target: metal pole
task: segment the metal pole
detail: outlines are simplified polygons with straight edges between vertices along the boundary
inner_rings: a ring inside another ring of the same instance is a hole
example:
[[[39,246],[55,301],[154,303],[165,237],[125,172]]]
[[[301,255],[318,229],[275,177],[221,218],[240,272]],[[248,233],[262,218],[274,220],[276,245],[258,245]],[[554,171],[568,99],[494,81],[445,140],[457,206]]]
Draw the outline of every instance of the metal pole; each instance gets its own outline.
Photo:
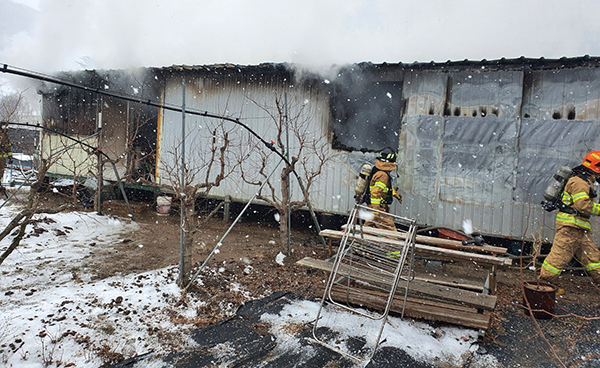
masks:
[[[102,213],[102,195],[103,173],[103,164],[102,159],[103,157],[100,152],[102,151],[102,143],[103,137],[102,132],[103,122],[102,120],[103,96],[99,94],[98,99],[98,115],[97,130],[98,134],[97,167],[98,172],[97,177],[98,177],[96,189],[96,210],[99,215],[103,214]]]
[[[185,200],[183,196],[185,181],[185,167],[184,169],[185,161],[185,109],[186,105],[185,100],[185,93],[186,87],[185,80],[185,76],[182,76],[182,107],[181,144],[180,179],[180,187],[181,193],[178,194],[181,196],[180,205],[180,256],[179,277],[180,285],[183,286],[184,278],[184,247],[184,230]]]
[[[291,181],[288,173],[288,181],[287,192],[288,204],[286,208],[287,224],[288,228],[287,235],[288,235],[287,240],[287,254],[290,255],[291,253],[291,213],[290,209],[289,204],[291,200],[290,195],[291,197]],[[286,157],[289,163],[290,142],[289,144],[289,124],[288,113],[287,90],[284,94],[284,110],[285,116],[286,138]]]
[[[134,217],[125,191],[123,182],[122,182],[117,169],[115,163],[111,161],[109,161],[113,168],[114,173],[118,183],[121,193],[123,197],[128,210],[129,215],[132,220],[134,220]]]

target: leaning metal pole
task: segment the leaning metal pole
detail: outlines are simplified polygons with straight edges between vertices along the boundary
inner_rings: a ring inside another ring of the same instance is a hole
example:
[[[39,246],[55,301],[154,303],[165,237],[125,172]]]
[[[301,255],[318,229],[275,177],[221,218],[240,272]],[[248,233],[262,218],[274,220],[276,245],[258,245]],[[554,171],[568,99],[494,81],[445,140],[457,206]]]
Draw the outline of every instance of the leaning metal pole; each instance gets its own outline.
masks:
[[[216,245],[200,267],[183,290],[187,290],[188,288],[202,271],[206,265],[213,255],[219,252],[220,245],[222,247],[222,242],[229,233],[237,223],[241,217],[245,212],[248,208],[252,202],[258,195],[264,187],[268,182],[271,177],[277,170],[279,166],[285,160],[281,159],[274,169],[264,181],[258,190],[254,195],[247,203],[246,205],[225,233],[219,240]]]

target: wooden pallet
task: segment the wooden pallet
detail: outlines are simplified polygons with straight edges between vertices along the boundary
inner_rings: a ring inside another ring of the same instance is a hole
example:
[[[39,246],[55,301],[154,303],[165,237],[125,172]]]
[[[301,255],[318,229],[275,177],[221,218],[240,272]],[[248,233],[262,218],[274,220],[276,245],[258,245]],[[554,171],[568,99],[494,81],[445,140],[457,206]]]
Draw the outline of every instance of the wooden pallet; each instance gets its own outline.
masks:
[[[497,301],[495,294],[496,286],[496,267],[512,264],[512,259],[505,257],[506,249],[500,247],[463,245],[458,241],[421,236],[416,236],[415,254],[429,259],[450,260],[457,262],[487,266],[489,270],[486,280],[479,284],[467,282],[458,282],[448,279],[415,277],[409,281],[405,280],[400,283],[392,302],[390,311],[411,317],[439,321],[484,330],[489,328],[492,314]],[[381,291],[381,286],[391,283],[391,275],[383,271],[379,273],[371,267],[367,268],[364,264],[341,264],[336,276],[346,278],[351,283],[355,283],[355,287],[344,287],[342,282],[336,283],[331,290],[330,297],[338,302],[367,308],[380,309],[386,306],[382,304],[385,297]],[[400,232],[396,232],[368,227],[356,227],[350,237],[371,244],[380,244],[382,248],[396,245],[400,247],[407,234]],[[296,262],[300,265],[330,272],[334,262],[307,257]],[[324,230],[319,233],[330,241],[343,239],[346,231]],[[406,291],[406,303],[403,302]]]
[[[483,294],[469,289],[482,289],[481,287],[466,284],[442,285],[423,278],[416,278],[409,282],[407,300],[404,313],[406,316],[440,321],[478,329],[488,329],[490,321],[491,311],[495,308],[497,296]],[[336,285],[332,290],[332,297],[339,302],[377,309],[384,307],[380,302],[384,296],[376,287],[369,288],[369,282],[374,285],[387,282],[388,275],[383,275],[379,278],[373,276],[373,270],[364,270],[344,265],[344,268],[339,270],[340,276],[352,274],[353,278],[365,281],[360,291],[344,289]],[[309,257],[305,257],[296,263],[310,268],[331,272],[333,261],[319,260]],[[400,285],[391,307],[392,312],[400,313],[404,294],[404,287]]]
[[[423,299],[409,297],[406,302],[404,309],[404,315],[409,317],[422,319],[439,321],[471,328],[485,330],[489,328],[491,320],[491,311],[479,312],[475,309]],[[373,298],[368,297],[369,293],[343,290],[335,285],[332,291],[332,295],[337,301],[360,306],[367,308],[380,309],[386,306],[381,303],[383,295],[375,296],[376,291],[373,291]],[[390,311],[398,314],[402,313],[403,298],[396,293],[391,306]]]
[[[428,245],[422,243],[424,239],[417,236],[415,247],[415,251],[417,255],[423,256],[434,259],[467,262],[474,264],[486,266],[489,268],[488,277],[484,284],[488,293],[495,294],[497,285],[496,274],[497,266],[512,265],[512,260],[508,257],[503,256],[506,252],[506,248],[495,247],[463,246],[460,242],[446,239],[439,239],[442,246]],[[388,244],[398,244],[404,237],[404,233],[385,230],[368,227],[363,227],[363,233],[353,235],[371,242],[378,242]],[[329,242],[341,239],[344,235],[345,231],[340,231],[328,229],[320,231],[321,236],[328,238]],[[425,239],[430,244],[434,244],[431,236]],[[454,248],[449,249],[450,245]]]

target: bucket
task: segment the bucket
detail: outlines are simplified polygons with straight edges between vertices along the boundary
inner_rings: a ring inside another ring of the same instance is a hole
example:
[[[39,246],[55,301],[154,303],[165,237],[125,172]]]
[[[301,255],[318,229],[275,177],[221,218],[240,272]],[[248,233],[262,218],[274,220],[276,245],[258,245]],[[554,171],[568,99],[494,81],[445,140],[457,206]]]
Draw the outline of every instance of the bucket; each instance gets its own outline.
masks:
[[[523,303],[525,314],[530,316],[530,312],[527,306],[527,300],[532,310],[539,310],[532,312],[534,317],[538,319],[550,319],[554,313],[555,298],[557,289],[557,286],[543,281],[526,281],[524,284],[524,296]]]
[[[157,212],[160,214],[169,214],[171,206],[171,202],[172,198],[168,196],[158,196],[157,199]]]

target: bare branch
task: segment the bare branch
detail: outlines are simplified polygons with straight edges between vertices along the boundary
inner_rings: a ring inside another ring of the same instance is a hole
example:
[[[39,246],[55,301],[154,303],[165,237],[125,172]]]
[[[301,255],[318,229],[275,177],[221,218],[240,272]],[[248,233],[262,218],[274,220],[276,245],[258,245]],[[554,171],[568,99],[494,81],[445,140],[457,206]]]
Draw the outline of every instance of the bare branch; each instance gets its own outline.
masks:
[[[19,122],[23,120],[29,109],[29,106],[26,101],[24,95],[25,91],[20,91],[22,92],[18,92],[0,95],[0,120],[10,122]]]
[[[319,176],[322,172],[327,162],[331,160],[333,153],[330,149],[328,140],[317,132],[314,126],[313,115],[310,110],[312,106],[307,99],[300,100],[302,94],[294,93],[289,101],[282,92],[275,94],[272,104],[262,104],[253,98],[248,98],[268,116],[271,124],[269,132],[275,130],[275,147],[288,158],[288,165],[282,168],[279,179],[270,179],[266,184],[267,190],[259,192],[257,198],[266,202],[283,214],[295,211],[309,204],[310,198],[310,191]],[[269,155],[259,151],[253,154],[253,160],[244,160],[242,171],[242,177],[245,183],[255,183],[267,180],[269,168],[274,166],[268,163]],[[291,195],[292,181],[294,177],[298,180],[301,191],[301,198],[292,200]],[[285,243],[288,230],[286,216],[281,216],[280,224],[281,244]]]

